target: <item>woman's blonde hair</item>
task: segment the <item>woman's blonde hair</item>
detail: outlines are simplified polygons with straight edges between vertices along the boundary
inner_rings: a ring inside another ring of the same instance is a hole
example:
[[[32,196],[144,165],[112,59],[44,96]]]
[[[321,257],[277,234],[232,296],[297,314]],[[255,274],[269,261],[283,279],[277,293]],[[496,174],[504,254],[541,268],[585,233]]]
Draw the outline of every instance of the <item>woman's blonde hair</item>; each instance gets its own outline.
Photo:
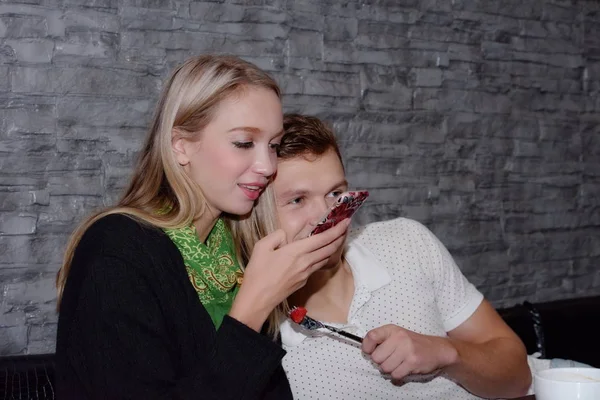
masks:
[[[219,104],[228,97],[253,86],[271,90],[281,97],[279,86],[268,74],[252,64],[234,56],[222,55],[203,55],[189,59],[173,71],[165,84],[157,105],[147,137],[128,188],[117,205],[91,215],[74,231],[67,245],[62,266],[57,274],[56,284],[58,290],[57,309],[60,309],[60,303],[76,248],[86,230],[99,219],[110,214],[125,214],[143,223],[162,228],[178,228],[190,225],[206,211],[206,200],[200,187],[182,171],[173,154],[171,145],[173,129],[185,139],[196,140],[199,134],[211,121]],[[275,229],[271,216],[275,209],[271,196],[260,199],[249,216],[224,216],[233,235],[240,266],[244,267],[248,261],[255,243],[261,238]]]

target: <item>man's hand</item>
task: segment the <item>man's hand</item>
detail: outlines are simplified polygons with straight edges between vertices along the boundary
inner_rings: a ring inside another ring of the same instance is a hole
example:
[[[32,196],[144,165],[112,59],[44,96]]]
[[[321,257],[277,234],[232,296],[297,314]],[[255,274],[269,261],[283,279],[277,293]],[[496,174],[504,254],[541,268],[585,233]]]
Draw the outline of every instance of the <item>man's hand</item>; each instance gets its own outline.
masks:
[[[371,355],[371,360],[378,364],[383,372],[391,374],[394,379],[400,379],[412,374],[429,374],[441,368],[444,375],[456,382],[475,395],[485,398],[512,398],[526,395],[531,383],[531,375],[527,362],[525,346],[512,330],[508,327],[489,303],[484,300],[474,313],[463,323],[447,333],[447,337],[428,336],[413,332],[394,325],[387,325],[371,330],[364,339],[362,347],[364,352]]]
[[[400,379],[413,374],[429,374],[457,362],[458,356],[457,350],[447,338],[419,334],[391,324],[370,330],[363,341],[362,350],[371,356],[372,361],[376,363],[384,373],[390,374],[393,379]]]

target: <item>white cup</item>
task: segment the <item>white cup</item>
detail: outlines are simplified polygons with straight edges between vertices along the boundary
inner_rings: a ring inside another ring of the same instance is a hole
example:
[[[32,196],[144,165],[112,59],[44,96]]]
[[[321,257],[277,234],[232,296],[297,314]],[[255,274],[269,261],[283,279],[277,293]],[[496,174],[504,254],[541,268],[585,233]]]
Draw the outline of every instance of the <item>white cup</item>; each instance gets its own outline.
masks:
[[[536,400],[600,400],[600,368],[555,368],[535,372],[534,377],[534,389]]]

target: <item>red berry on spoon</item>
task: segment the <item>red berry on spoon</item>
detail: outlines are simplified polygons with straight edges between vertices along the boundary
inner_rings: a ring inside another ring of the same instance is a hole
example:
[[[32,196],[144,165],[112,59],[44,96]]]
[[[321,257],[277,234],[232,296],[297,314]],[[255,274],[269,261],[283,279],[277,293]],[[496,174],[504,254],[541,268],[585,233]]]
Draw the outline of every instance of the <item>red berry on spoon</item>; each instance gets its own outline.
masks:
[[[295,307],[290,311],[289,315],[292,320],[293,321],[298,324],[300,324],[303,320],[307,313],[307,310],[303,307]]]

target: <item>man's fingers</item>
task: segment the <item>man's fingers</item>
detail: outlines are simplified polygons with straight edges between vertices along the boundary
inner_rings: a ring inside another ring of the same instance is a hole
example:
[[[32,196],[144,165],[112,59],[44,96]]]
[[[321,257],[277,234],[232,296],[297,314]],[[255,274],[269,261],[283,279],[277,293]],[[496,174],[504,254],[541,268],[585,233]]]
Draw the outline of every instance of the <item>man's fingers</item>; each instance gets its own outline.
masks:
[[[370,354],[372,361],[379,365],[383,364],[390,357],[398,350],[397,348],[398,344],[393,340],[388,340],[388,338],[380,342]]]
[[[384,341],[387,337],[385,329],[384,330],[385,326],[381,326],[383,327],[375,328],[368,332],[363,340],[362,347],[362,351],[367,354],[372,354],[378,345]]]
[[[398,377],[393,374],[403,371],[406,363],[405,360],[405,355],[402,349],[396,348],[383,362],[379,364],[381,371],[387,374],[392,374],[393,377],[397,379],[404,377],[402,376]]]
[[[404,361],[395,369],[390,373],[393,379],[399,380],[411,374],[412,374],[411,365],[405,361]]]
[[[396,325],[391,324],[387,324],[371,330],[367,333],[363,341],[362,349],[364,353],[370,354],[374,351],[376,347],[387,340],[395,333],[403,329]]]
[[[363,341],[362,350],[371,356],[371,360],[378,365],[383,373],[390,374],[395,379],[401,379],[410,374],[414,366],[414,357],[410,357],[411,348],[409,336],[403,333],[407,332],[401,327],[394,325],[386,325],[375,329],[368,332]]]

